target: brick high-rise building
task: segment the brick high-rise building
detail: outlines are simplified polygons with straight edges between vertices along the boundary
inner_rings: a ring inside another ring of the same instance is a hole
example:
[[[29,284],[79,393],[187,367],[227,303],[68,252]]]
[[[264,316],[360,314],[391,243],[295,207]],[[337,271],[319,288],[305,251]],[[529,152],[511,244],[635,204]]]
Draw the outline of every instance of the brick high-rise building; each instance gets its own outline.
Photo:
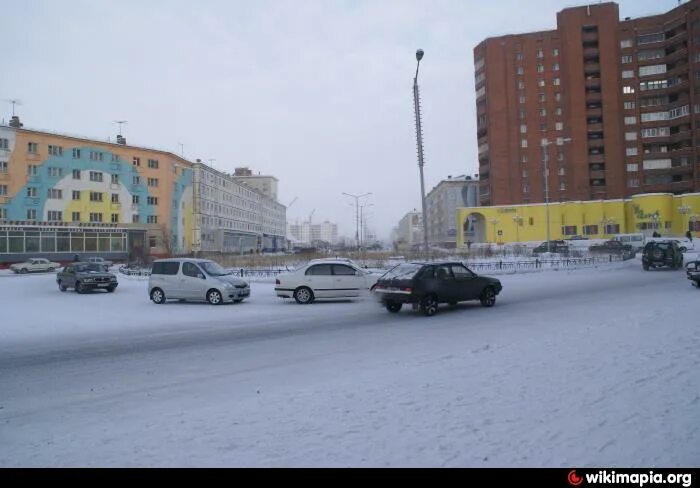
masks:
[[[558,13],[556,30],[485,39],[474,49],[478,140],[480,171],[480,203],[485,206],[545,202],[543,143],[548,155],[550,201],[612,199],[652,192],[686,193],[700,190],[697,125],[700,121],[700,0],[691,0],[664,14],[620,21],[617,3],[605,3],[565,9]]]

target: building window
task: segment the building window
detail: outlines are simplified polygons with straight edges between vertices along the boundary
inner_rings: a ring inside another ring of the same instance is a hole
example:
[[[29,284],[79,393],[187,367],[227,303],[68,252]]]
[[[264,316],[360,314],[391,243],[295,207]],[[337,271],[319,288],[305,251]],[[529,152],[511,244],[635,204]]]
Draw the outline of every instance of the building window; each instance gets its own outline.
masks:
[[[560,70],[560,66],[559,63],[554,63],[553,66],[553,71],[558,71]]]
[[[560,100],[561,102],[561,94],[562,93],[559,92],[555,93],[555,101],[559,102]]]
[[[48,147],[48,151],[49,155],[58,156],[62,156],[63,154],[63,148],[60,146],[53,145],[49,145]]]
[[[36,220],[36,209],[28,209],[26,214],[28,220]]]
[[[148,186],[151,187],[157,187],[158,185],[158,179],[156,178],[148,178],[147,181]]]
[[[641,133],[642,138],[661,137],[666,137],[670,135],[670,127],[657,127],[655,128],[642,128]]]
[[[72,178],[75,180],[80,180],[81,178],[81,171],[79,170],[72,170]]]
[[[119,203],[119,194],[117,193],[112,193],[111,196],[111,203]]]
[[[132,162],[133,166],[138,167],[140,167],[140,158],[138,157],[133,157],[133,161]]]
[[[112,174],[111,177],[111,183],[114,184],[119,184],[119,176],[116,174]]]
[[[62,168],[50,167],[49,168],[49,176],[52,177],[61,177],[62,175]]]
[[[90,201],[93,202],[102,202],[103,200],[103,194],[100,192],[90,192]]]
[[[577,235],[577,226],[562,226],[562,234],[565,235]]]
[[[100,172],[98,172],[90,171],[89,175],[90,177],[90,181],[97,182],[102,182],[103,180],[103,174]]]
[[[638,170],[638,164],[636,163],[630,163],[626,164],[626,171],[629,172],[637,172]]]
[[[132,223],[139,223],[140,221],[140,216],[137,214],[133,214],[132,217]]]
[[[27,187],[27,197],[35,198],[37,195],[37,191],[36,187]]]
[[[558,152],[557,155],[557,159],[558,161],[562,161],[564,160],[564,156],[563,152]],[[560,149],[559,151],[561,151]]]
[[[547,114],[547,112],[545,108],[541,108],[539,111],[541,117],[545,117]]]
[[[7,196],[8,194],[8,186],[6,185],[0,185],[0,196]]]
[[[81,150],[76,148],[75,147],[72,151],[73,160],[74,159],[80,159],[81,157]]]
[[[627,187],[630,188],[635,188],[640,186],[640,180],[637,178],[631,178],[627,179]]]
[[[644,50],[638,51],[637,56],[638,60],[642,61],[646,61],[664,58],[666,54],[664,49],[650,49],[648,50]]]
[[[155,215],[151,215],[147,216],[147,223],[152,224],[157,224],[158,222],[157,216]]]
[[[566,190],[566,186],[565,182],[561,181],[563,182],[560,182],[559,189],[560,191],[564,191]]]
[[[111,161],[114,162],[119,162],[120,160],[119,155],[113,154],[111,156]]]
[[[538,64],[537,67],[537,72],[540,73],[544,72],[544,66],[542,64]]]
[[[564,130],[563,129],[563,123],[561,122],[556,122],[555,125],[555,130],[560,131]]]
[[[628,125],[633,125],[637,124],[637,120],[636,116],[626,116],[624,119],[625,124]]]
[[[79,199],[80,201],[81,193],[80,191],[79,191],[73,190],[72,193],[72,200],[78,201]]]
[[[132,195],[132,204],[137,205],[139,204],[139,201],[140,199],[138,195]]]
[[[636,147],[627,147],[626,150],[626,155],[629,156],[634,156],[638,155],[638,148]]]
[[[527,125],[523,124],[521,124],[520,127],[520,133],[523,134],[527,133]]]
[[[91,212],[89,217],[89,221],[91,222],[100,223],[103,221],[103,213]]]
[[[527,140],[526,139],[522,139],[521,142],[521,148],[527,148],[528,146]]]
[[[623,64],[631,63],[633,59],[634,58],[630,55],[623,55],[621,58],[622,65]]]
[[[609,224],[605,226],[606,231],[605,232],[605,233],[610,235],[619,234],[620,232],[620,225],[618,224]]]
[[[641,35],[637,35],[637,45],[650,44],[648,43],[660,42],[665,40],[665,35],[662,31],[661,33],[657,33]]]
[[[119,223],[119,214],[117,213],[112,213],[111,216],[111,222],[114,223]]]
[[[138,176],[133,176],[132,183],[134,185],[139,185],[140,183],[140,177]]]
[[[560,167],[558,171],[559,176],[565,176],[566,172],[564,167]]]
[[[634,88],[631,86],[624,86],[623,89],[623,94],[634,94],[635,92]]]
[[[560,86],[561,82],[560,84],[560,78],[554,78],[553,81],[553,85],[556,86]]]
[[[62,189],[57,189],[51,188],[47,190],[47,198],[52,199],[62,199]]]
[[[3,174],[8,173],[8,162],[6,161],[0,161],[0,174]]]
[[[519,98],[519,102],[520,104],[524,104],[526,101],[526,100],[525,96],[520,96]]]
[[[28,142],[28,147],[27,152],[31,154],[37,154],[38,152],[38,143],[30,142]]]
[[[657,80],[642,82],[640,82],[640,91],[656,90],[663,89],[667,88],[669,85],[668,80]]]
[[[624,104],[624,109],[629,110],[635,109],[636,107],[636,102],[632,101],[625,101]]]
[[[80,220],[80,212],[72,212],[72,221],[75,222],[79,222]]]
[[[525,89],[525,85],[524,81],[520,80],[519,82],[518,80],[518,88],[519,90],[523,90]]]
[[[632,70],[624,70],[621,75],[623,79],[635,78],[634,77],[634,71]]]
[[[523,185],[522,191],[524,192],[522,193],[529,193],[529,186],[527,185]]]
[[[557,107],[555,110],[555,114],[558,116],[561,116],[562,114],[562,109],[561,107]]]
[[[539,79],[538,82],[538,86],[541,87],[545,87],[546,84],[544,79]]]
[[[103,154],[102,152],[94,151],[90,151],[89,154],[89,159],[93,161],[103,161]]]
[[[647,76],[659,74],[666,73],[667,69],[666,64],[661,64],[659,65],[645,66],[639,67],[639,76]]]
[[[37,176],[38,174],[38,166],[34,165],[28,165],[27,168],[27,172],[28,176]]]
[[[9,140],[6,138],[0,138],[0,150],[9,150]]]
[[[538,49],[536,55],[538,59],[543,59],[544,57],[544,53],[543,49]]]
[[[148,167],[153,169],[157,169],[159,168],[159,164],[158,160],[150,159],[148,159]]]
[[[516,52],[516,60],[521,61],[523,60],[523,54],[520,52]]]
[[[633,141],[637,140],[637,133],[635,132],[626,132],[625,135],[625,140],[628,141]]]
[[[157,247],[157,241],[156,236],[149,236],[149,246],[150,248],[154,248]]]
[[[48,211],[47,220],[50,221],[62,221],[62,211],[50,211],[52,210]]]
[[[583,234],[586,235],[597,235],[598,233],[598,226],[596,225],[584,225],[583,228]]]
[[[621,40],[620,45],[621,48],[628,48],[632,47],[632,40],[630,39],[623,39],[625,40]]]
[[[519,75],[523,75],[524,73],[523,67],[519,66],[518,68],[517,66],[517,74]]]
[[[540,93],[538,96],[538,101],[540,102],[544,102],[546,101],[546,97],[544,93]]]
[[[522,154],[520,158],[521,163],[526,163],[528,162],[528,158],[527,154]]]
[[[552,53],[553,56],[556,57],[559,55],[559,49],[557,48],[553,48]]]
[[[150,205],[158,205],[158,197],[154,197],[148,196],[147,199],[147,204]]]

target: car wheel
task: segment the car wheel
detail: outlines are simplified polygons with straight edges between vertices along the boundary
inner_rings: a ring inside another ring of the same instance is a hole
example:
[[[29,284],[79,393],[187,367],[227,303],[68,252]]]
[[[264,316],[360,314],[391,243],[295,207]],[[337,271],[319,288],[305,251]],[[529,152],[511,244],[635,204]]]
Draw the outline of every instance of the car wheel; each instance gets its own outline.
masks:
[[[64,285],[63,285],[62,281],[59,281],[58,283],[59,289],[61,292],[65,292],[67,289],[68,288]]]
[[[26,268],[22,268],[20,271],[21,274],[25,274],[28,273],[28,269]]]
[[[215,289],[214,289],[207,291],[207,301],[209,304],[216,305],[223,303],[223,298],[221,292]]]
[[[494,288],[489,286],[490,287],[485,288],[482,293],[480,299],[481,305],[485,307],[493,307],[496,302],[496,294]]]
[[[77,282],[75,286],[75,291],[78,293],[82,294],[86,292],[86,288],[84,286],[81,282]]]
[[[681,247],[678,249],[682,252],[687,252],[687,248],[685,247]]]
[[[300,287],[295,290],[294,294],[294,298],[298,304],[308,304],[312,303],[314,299],[314,295],[311,289],[307,287]]]
[[[438,310],[438,303],[436,295],[427,295],[422,299],[420,304],[420,308],[424,315],[428,316],[432,316],[436,314]]]
[[[153,302],[157,304],[161,304],[165,303],[166,299],[164,292],[159,288],[155,288],[150,292],[150,297]]]
[[[402,303],[392,302],[394,301],[389,301],[385,303],[385,306],[388,311],[392,313],[399,313],[402,307]]]
[[[107,292],[111,293],[115,291],[116,287],[117,286],[110,286],[108,287],[107,288]]]
[[[54,272],[55,270],[55,268],[51,267],[47,270],[50,272]]]

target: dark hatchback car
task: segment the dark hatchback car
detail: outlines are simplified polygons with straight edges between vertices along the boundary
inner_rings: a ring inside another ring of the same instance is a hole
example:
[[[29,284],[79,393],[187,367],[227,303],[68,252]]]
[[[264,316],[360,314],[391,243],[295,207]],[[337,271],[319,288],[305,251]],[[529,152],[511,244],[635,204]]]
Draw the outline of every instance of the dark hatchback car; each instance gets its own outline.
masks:
[[[700,289],[700,261],[696,260],[697,261],[692,261],[687,264],[686,269],[686,275],[693,285]]]
[[[532,250],[535,255],[549,252],[567,255],[570,251],[570,246],[566,241],[560,240],[551,240],[548,249],[547,242],[544,242]]]
[[[107,271],[104,265],[93,263],[85,263],[79,262],[68,265],[61,271],[57,275],[57,283],[60,291],[65,291],[69,288],[73,288],[77,293],[83,293],[97,289],[103,289],[108,292],[112,292],[117,288],[118,284],[117,279],[115,275]]]
[[[680,269],[683,265],[683,254],[675,241],[670,240],[668,241],[652,241],[647,243],[643,249],[642,258],[643,269],[648,270],[651,268],[655,268],[667,266],[673,269]]]
[[[488,307],[495,305],[496,297],[502,289],[501,283],[498,279],[477,275],[461,263],[457,262],[441,262],[439,263],[406,263],[397,266],[382,276],[377,282],[374,288],[375,292],[389,312],[396,313],[400,311],[404,302],[419,306],[422,312],[427,316],[431,316],[437,313],[439,304],[444,303],[454,305],[462,301],[479,300],[483,306]]]

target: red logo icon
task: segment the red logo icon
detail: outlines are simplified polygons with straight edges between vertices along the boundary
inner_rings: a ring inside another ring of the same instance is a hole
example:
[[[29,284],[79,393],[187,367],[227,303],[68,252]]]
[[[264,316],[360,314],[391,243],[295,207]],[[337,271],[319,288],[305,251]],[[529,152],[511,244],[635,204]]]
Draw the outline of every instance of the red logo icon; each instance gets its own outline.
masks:
[[[583,483],[583,477],[580,476],[576,474],[576,469],[571,469],[573,470],[569,471],[569,476],[566,477],[570,484],[574,486],[577,486]]]
[[[582,484],[583,480],[583,477],[578,476],[576,472],[576,470],[571,470],[568,474],[567,479],[570,484],[574,486],[578,486]]]

